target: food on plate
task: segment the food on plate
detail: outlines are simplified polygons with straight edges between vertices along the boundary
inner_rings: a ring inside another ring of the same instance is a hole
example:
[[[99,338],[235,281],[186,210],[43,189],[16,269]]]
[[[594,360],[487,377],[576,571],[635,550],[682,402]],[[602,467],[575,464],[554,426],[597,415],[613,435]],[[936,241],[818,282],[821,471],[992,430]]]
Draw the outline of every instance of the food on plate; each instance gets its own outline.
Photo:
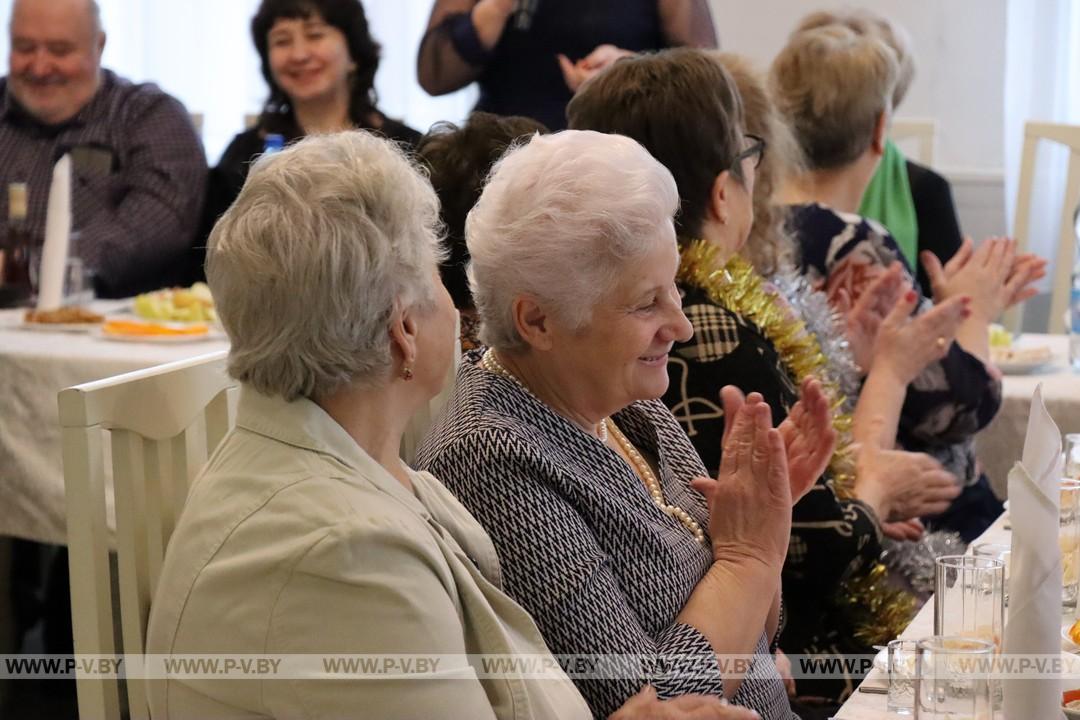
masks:
[[[1074,643],[1080,645],[1080,620],[1078,620],[1073,623],[1068,632],[1070,639],[1072,639]],[[1080,694],[1078,694],[1076,698],[1080,699]]]
[[[197,324],[182,326],[172,326],[158,323],[123,320],[110,320],[103,325],[102,330],[105,335],[142,337],[153,336],[159,337],[168,336],[195,337],[205,335],[209,332],[209,326],[205,324]]]
[[[209,287],[200,281],[189,288],[173,288],[160,290],[136,296],[134,300],[134,311],[137,316],[148,319],[176,322],[216,322],[216,314],[213,300]]]
[[[1001,347],[1008,348],[1013,343],[1013,335],[1003,326],[999,324],[991,324],[989,327],[989,343],[991,347],[996,348]]]
[[[1051,362],[1053,356],[1050,348],[1046,346],[1032,347],[1004,347],[992,346],[990,350],[991,360],[995,363],[1016,364],[1021,363],[1030,364]]]
[[[67,306],[52,310],[27,310],[24,319],[26,323],[51,324],[93,324],[100,323],[104,320],[103,316],[80,306]]]

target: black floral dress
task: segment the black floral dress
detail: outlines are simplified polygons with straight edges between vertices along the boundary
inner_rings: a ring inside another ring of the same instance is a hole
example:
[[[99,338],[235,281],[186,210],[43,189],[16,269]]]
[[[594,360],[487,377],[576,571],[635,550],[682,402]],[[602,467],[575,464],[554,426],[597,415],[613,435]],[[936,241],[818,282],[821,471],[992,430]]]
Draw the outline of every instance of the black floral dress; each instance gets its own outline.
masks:
[[[974,452],[974,435],[993,419],[1001,405],[1001,381],[978,359],[953,343],[944,359],[927,367],[909,386],[899,421],[898,442],[906,450],[926,453],[938,459],[965,486],[962,494],[943,515],[925,519],[930,529],[953,530],[968,542],[979,536],[1003,510],[978,465]],[[857,215],[843,213],[817,203],[790,207],[788,227],[801,249],[801,270],[812,282],[821,286],[830,297],[844,289],[853,301],[879,273],[894,261],[902,262],[910,279],[912,274],[891,234],[880,224]],[[916,312],[924,312],[933,306],[929,298],[923,297]]]
[[[881,532],[877,517],[871,509],[857,499],[842,499],[831,477],[825,473],[793,508],[791,538],[782,576],[785,598],[785,624],[779,645],[787,654],[825,658],[873,652],[869,644],[856,638],[857,624],[864,619],[852,614],[847,600],[852,594],[852,582],[863,579],[876,567],[881,553]],[[714,302],[704,288],[682,281],[683,308],[695,331],[690,341],[676,344],[668,360],[669,388],[663,399],[689,436],[711,475],[719,468],[724,421],[719,389],[732,384],[744,393],[759,392],[771,407],[774,425],[779,425],[799,398],[798,382],[784,363],[773,343],[755,323]],[[857,672],[843,672],[828,679],[801,679],[796,682],[798,694],[843,701],[863,678]]]

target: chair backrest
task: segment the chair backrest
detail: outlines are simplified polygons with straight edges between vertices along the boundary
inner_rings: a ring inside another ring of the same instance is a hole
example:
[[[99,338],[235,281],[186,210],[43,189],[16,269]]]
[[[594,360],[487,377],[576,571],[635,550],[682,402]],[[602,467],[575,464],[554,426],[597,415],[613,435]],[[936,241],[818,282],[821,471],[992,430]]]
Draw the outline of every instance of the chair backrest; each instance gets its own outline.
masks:
[[[914,156],[915,161],[930,168],[934,160],[936,140],[936,120],[929,118],[893,118],[889,134],[894,142],[902,143],[910,138],[917,143],[917,151]]]
[[[187,497],[188,485],[235,422],[226,393],[238,385],[226,375],[227,350],[64,389],[58,396],[66,496],[74,652],[114,656],[116,631],[109,558],[111,548],[107,508],[108,487],[104,456],[111,450],[121,635],[125,655],[138,655],[144,651],[150,604],[157,586],[167,545]],[[120,720],[121,690],[118,682],[77,676],[79,715],[84,720]],[[447,402],[460,360],[460,342],[458,338],[443,391],[414,415],[401,441],[401,457],[411,464],[420,442]],[[126,681],[126,703],[132,719],[149,718],[146,682],[130,676]]]
[[[190,115],[192,122],[197,134],[201,137],[203,133],[204,121],[204,113],[191,113]]]
[[[1055,142],[1070,149],[1056,257],[1051,259],[1050,267],[1052,275],[1051,302],[1046,332],[1064,332],[1065,315],[1068,308],[1076,241],[1074,233],[1073,215],[1080,200],[1080,126],[1037,122],[1026,122],[1025,127],[1013,231],[1020,252],[1026,252],[1030,246],[1031,201],[1035,175],[1036,150],[1040,141]],[[1009,311],[1004,322],[1010,329],[1017,330],[1021,326],[1023,305]]]
[[[76,653],[115,655],[115,619],[110,577],[110,536],[106,511],[108,488],[104,456],[111,449],[121,634],[125,655],[143,653],[150,603],[157,585],[165,550],[193,478],[233,423],[227,392],[237,384],[226,375],[226,351],[222,351],[65,389],[58,396],[66,496],[74,648]],[[82,720],[120,720],[120,683],[77,675],[78,708]],[[149,718],[145,681],[127,678],[126,697],[130,718]]]
[[[244,114],[244,126],[245,130],[249,130],[255,127],[258,123],[259,118],[259,114],[255,113]]]

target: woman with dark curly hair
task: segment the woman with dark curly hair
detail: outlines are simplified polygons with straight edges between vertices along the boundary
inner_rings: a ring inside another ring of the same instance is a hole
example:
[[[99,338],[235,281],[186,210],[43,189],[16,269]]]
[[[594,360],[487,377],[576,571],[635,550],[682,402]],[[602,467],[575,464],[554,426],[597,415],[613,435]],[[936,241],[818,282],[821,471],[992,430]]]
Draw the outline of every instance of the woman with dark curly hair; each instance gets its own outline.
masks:
[[[462,351],[479,348],[479,323],[466,272],[469,256],[465,238],[466,217],[479,198],[485,181],[493,165],[515,142],[527,140],[530,135],[548,133],[547,127],[529,118],[514,116],[504,117],[478,111],[471,114],[462,128],[447,122],[436,123],[416,146],[417,157],[429,169],[429,178],[439,198],[441,218],[444,224],[449,255],[440,265],[441,278],[460,314]]]
[[[255,126],[235,136],[210,176],[206,211],[207,231],[235,199],[246,178],[252,159],[266,149],[268,136],[278,135],[285,144],[311,134],[358,128],[377,131],[389,139],[413,146],[421,133],[384,115],[376,106],[374,79],[379,64],[380,46],[370,35],[367,18],[360,0],[263,0],[251,23],[252,38],[261,60],[261,70],[271,92]]]

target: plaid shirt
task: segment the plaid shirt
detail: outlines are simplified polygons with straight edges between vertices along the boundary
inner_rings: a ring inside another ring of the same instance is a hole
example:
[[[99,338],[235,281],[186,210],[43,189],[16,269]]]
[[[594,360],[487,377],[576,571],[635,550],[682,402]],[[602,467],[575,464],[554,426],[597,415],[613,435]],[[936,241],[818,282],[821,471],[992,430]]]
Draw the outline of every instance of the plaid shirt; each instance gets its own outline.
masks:
[[[80,235],[72,250],[95,274],[99,295],[117,297],[159,287],[176,276],[196,235],[206,178],[206,162],[201,143],[182,104],[152,84],[134,84],[103,69],[101,86],[95,96],[73,119],[59,126],[44,126],[22,109],[7,90],[7,78],[0,79],[0,184],[27,182],[29,231],[43,238],[53,164],[68,151],[73,158],[72,229]],[[7,233],[7,193],[0,191],[0,237]]]

